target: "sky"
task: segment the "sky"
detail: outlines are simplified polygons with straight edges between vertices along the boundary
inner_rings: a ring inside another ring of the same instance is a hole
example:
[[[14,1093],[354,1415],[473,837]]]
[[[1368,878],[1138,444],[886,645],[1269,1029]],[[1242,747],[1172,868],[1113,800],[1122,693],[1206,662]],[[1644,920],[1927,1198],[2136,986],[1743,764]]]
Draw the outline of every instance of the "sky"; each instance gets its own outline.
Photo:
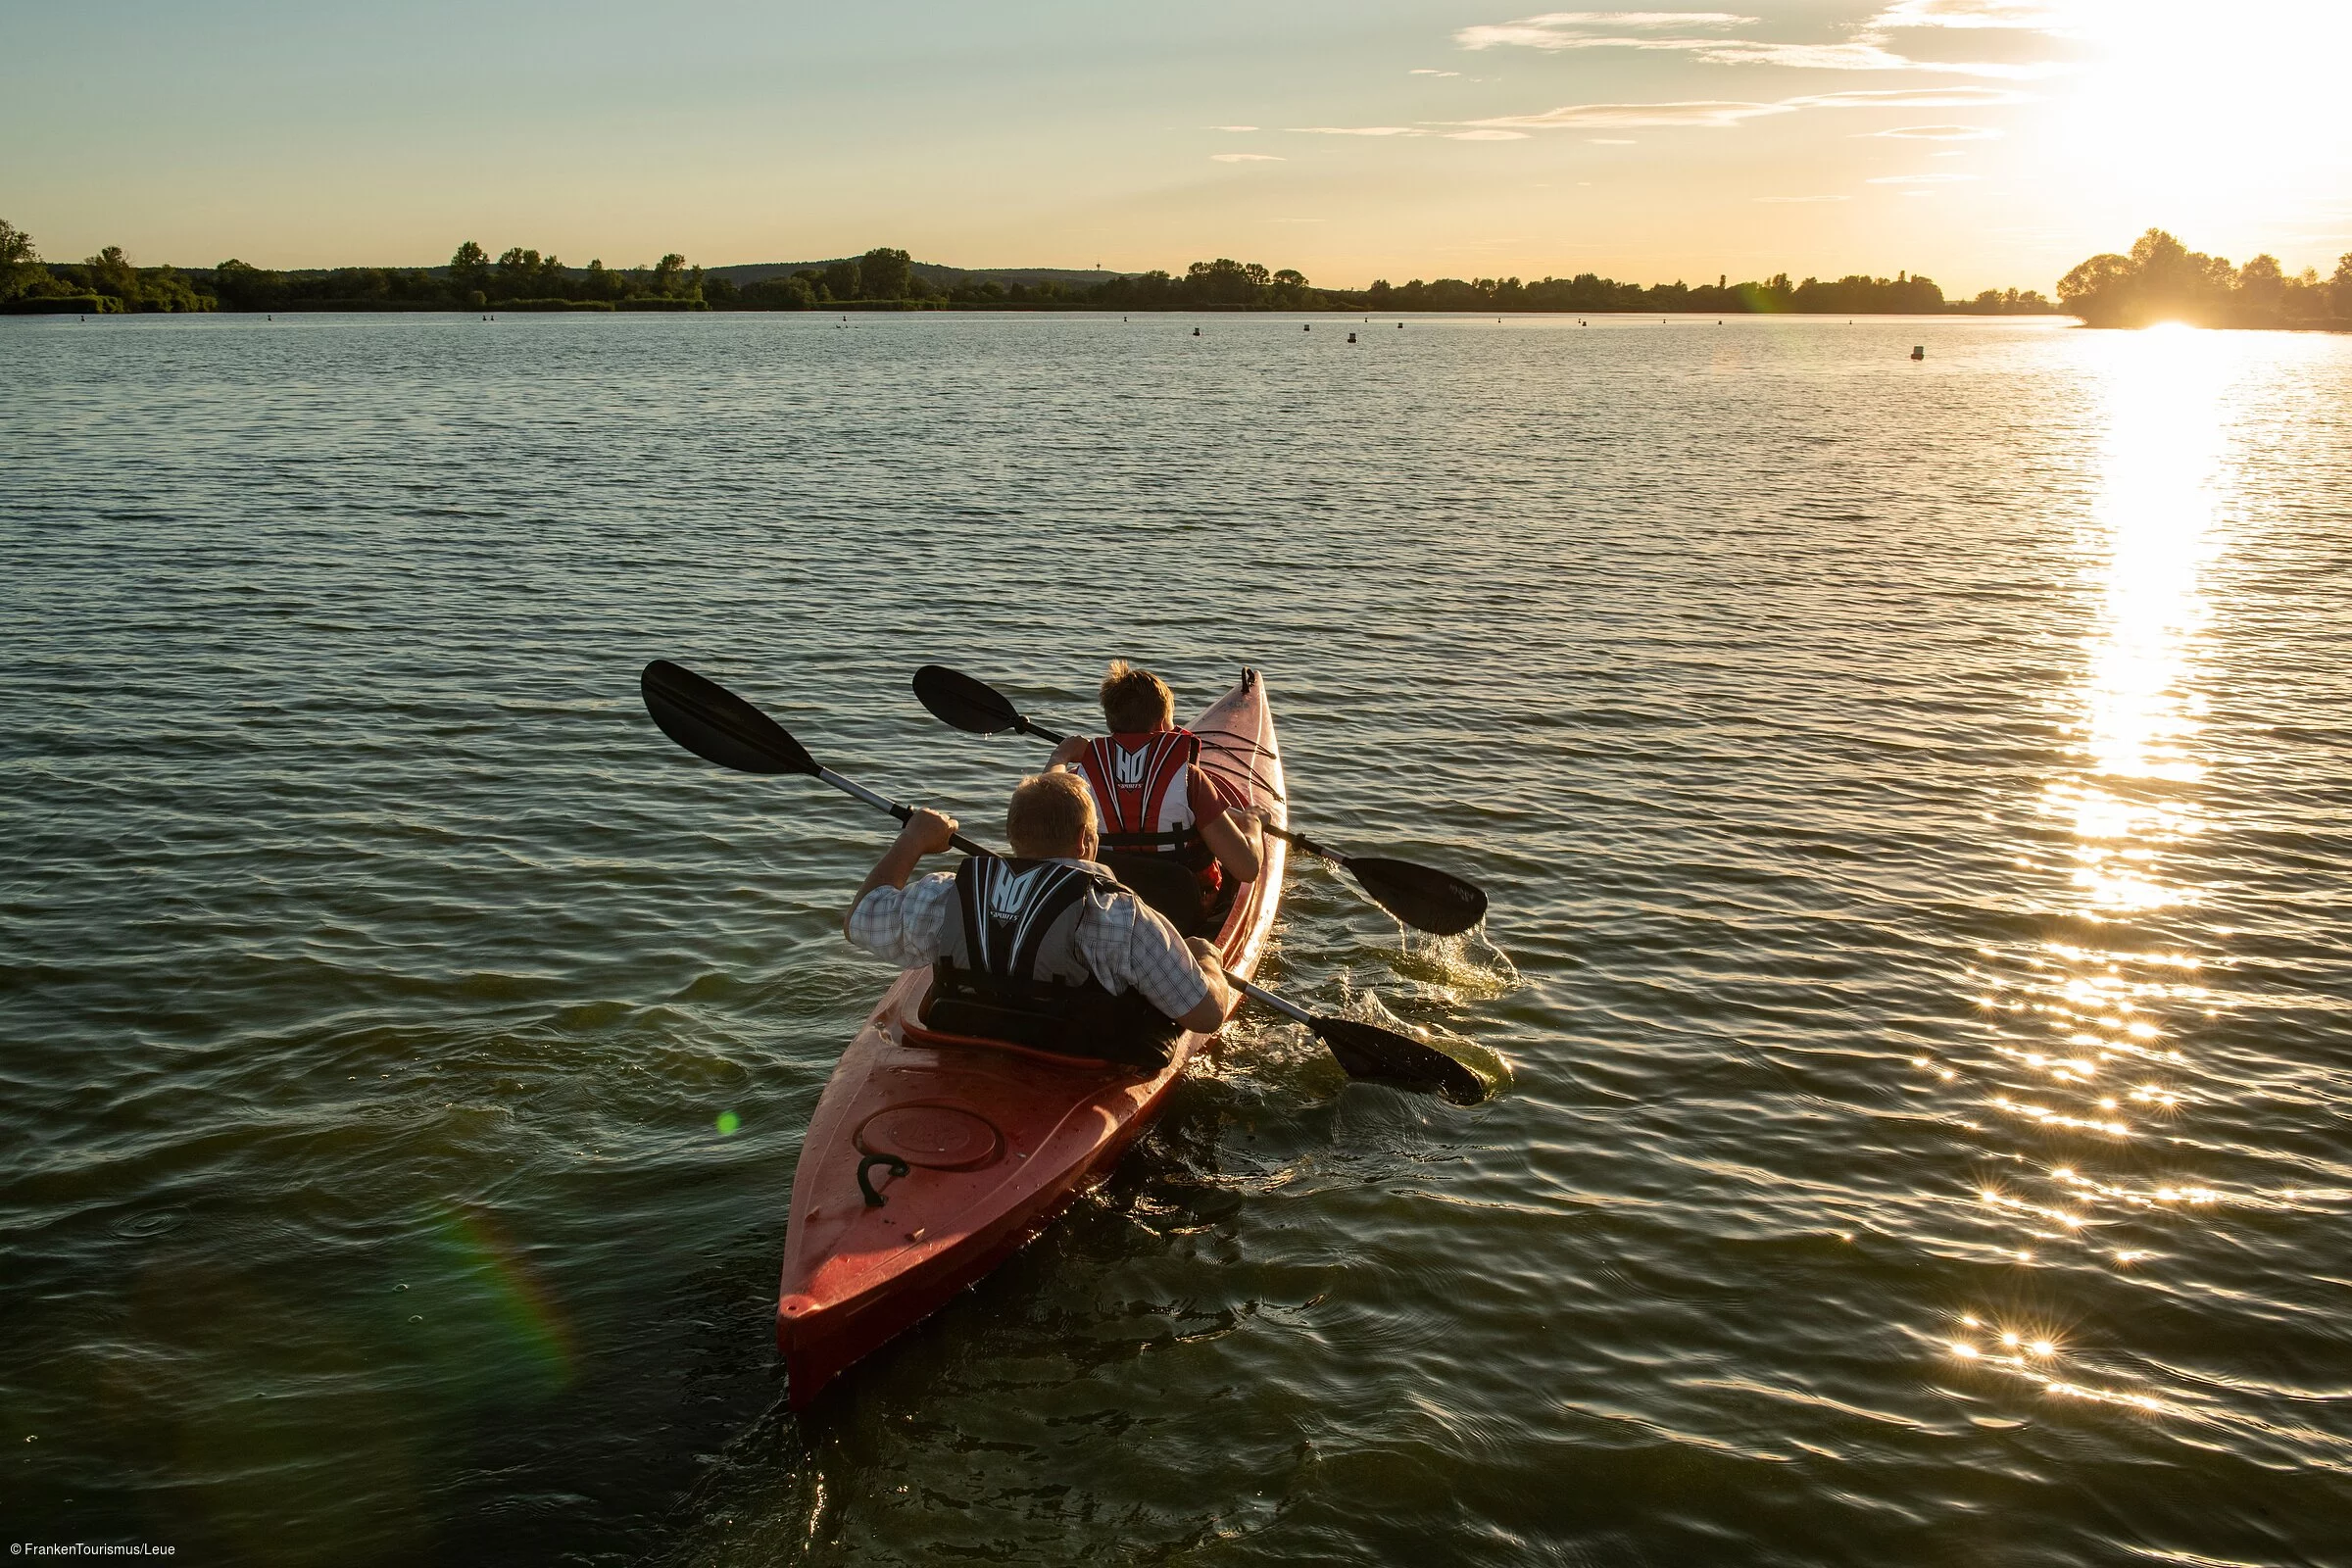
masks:
[[[1148,6],[1066,0],[895,0],[889,8],[708,0],[687,12],[592,0],[360,5],[343,0],[87,0],[69,8],[13,0],[0,52],[0,212],[59,261],[119,243],[136,263],[207,266],[231,256],[268,268],[440,264],[466,239],[627,267],[678,250],[699,265],[822,259],[890,244],[950,266],[1168,268],[1218,255],[1298,269],[1318,283],[1595,272],[1635,281],[1925,271],[1953,295],[2008,285],[2049,290],[2071,265],[2161,224],[2197,249],[2329,270],[2352,246],[2352,117],[2341,113],[2352,0],[1772,0],[1715,10],[1541,12],[1521,1],[1213,0]]]

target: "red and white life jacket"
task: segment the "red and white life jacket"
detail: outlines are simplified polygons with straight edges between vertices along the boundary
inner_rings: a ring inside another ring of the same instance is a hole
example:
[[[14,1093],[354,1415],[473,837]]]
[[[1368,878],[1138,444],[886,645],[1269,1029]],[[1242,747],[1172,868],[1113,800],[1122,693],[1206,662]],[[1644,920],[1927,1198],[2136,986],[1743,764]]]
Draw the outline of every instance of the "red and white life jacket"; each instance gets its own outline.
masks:
[[[1207,881],[1217,862],[1200,837],[1191,798],[1192,773],[1198,762],[1200,742],[1192,732],[1180,728],[1157,732],[1119,734],[1092,740],[1075,763],[1093,795],[1100,823],[1101,845],[1106,851],[1172,854]]]

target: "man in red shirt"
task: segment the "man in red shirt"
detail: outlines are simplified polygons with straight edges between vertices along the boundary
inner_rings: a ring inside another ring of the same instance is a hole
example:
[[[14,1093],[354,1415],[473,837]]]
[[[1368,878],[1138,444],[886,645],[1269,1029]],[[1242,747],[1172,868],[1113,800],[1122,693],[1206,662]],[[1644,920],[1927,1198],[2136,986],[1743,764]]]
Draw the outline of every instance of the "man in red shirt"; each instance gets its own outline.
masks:
[[[1201,927],[1230,903],[1230,890],[1258,876],[1262,867],[1261,819],[1233,787],[1200,765],[1198,738],[1175,725],[1173,696],[1166,684],[1151,672],[1114,660],[1100,689],[1109,735],[1098,739],[1072,735],[1055,749],[1052,764],[1077,773],[1087,785],[1097,808],[1105,861],[1124,877],[1171,860],[1194,880],[1198,907],[1188,910],[1165,909],[1187,931]],[[1156,905],[1152,887],[1137,888]],[[1137,874],[1138,883],[1158,878]]]

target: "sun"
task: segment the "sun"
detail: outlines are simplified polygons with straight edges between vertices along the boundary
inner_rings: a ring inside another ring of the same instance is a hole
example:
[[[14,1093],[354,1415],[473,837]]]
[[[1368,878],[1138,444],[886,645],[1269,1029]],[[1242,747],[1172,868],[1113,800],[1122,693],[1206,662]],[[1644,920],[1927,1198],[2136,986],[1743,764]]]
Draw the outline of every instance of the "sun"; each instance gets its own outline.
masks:
[[[2352,54],[2352,7],[2337,0],[2249,0],[2224,8],[2193,0],[2080,0],[2066,7],[2063,29],[2082,49],[2079,73],[2049,84],[2059,108],[2052,150],[2083,184],[2085,196],[2103,196],[2188,235],[2299,223],[2320,216],[2352,175],[2352,122],[2343,114],[2342,61]]]

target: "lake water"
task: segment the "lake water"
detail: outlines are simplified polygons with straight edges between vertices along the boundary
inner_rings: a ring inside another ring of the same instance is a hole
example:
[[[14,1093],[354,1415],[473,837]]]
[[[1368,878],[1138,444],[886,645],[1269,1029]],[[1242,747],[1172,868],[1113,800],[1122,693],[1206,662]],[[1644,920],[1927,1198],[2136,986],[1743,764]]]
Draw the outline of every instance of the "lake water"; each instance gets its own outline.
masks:
[[[968,316],[0,320],[0,1394],[11,1540],[153,1542],[200,1562],[2067,1564],[2339,1561],[2352,1509],[2352,339],[2281,334],[2092,333],[2043,321],[1520,320]],[[910,700],[913,667],[950,662],[1074,724],[1109,655],[1152,662],[1196,709],[1252,663],[1269,681],[1301,827],[1473,875],[1494,897],[1483,940],[1413,942],[1332,872],[1297,870],[1268,978],[1316,1006],[1386,1012],[1509,1064],[1509,1087],[1477,1109],[1347,1082],[1305,1035],[1251,1012],[1102,1192],[800,1420],[783,1413],[771,1320],[793,1161],[819,1087],[887,974],[844,948],[835,922],[890,824],[808,781],[722,774],[664,742],[638,704],[638,668],[669,656],[754,696],[839,770],[1000,835],[1002,794],[1038,749],[945,731]]]

